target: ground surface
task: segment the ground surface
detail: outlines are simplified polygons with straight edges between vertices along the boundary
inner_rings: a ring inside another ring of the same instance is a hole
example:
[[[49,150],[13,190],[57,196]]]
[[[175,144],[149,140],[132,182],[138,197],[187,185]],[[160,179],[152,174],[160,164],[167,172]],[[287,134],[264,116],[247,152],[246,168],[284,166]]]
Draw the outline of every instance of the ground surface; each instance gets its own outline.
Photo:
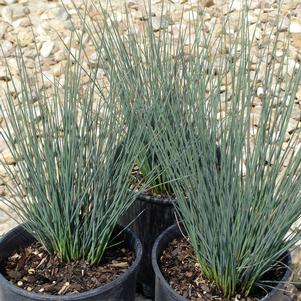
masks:
[[[32,68],[37,57],[35,50],[34,37],[35,36],[45,78],[55,77],[63,83],[62,69],[66,62],[65,46],[62,41],[68,44],[70,40],[70,34],[81,27],[71,0],[54,1],[38,0],[0,0],[0,42],[3,52],[0,56],[0,98],[7,84],[10,91],[13,95],[12,77],[18,92],[22,91],[14,53],[18,40],[24,54],[27,67]],[[230,14],[234,22],[233,28],[228,29],[230,36],[235,30],[235,20],[238,20],[241,7],[241,0],[236,0],[230,5],[228,0],[165,0],[166,8],[165,15],[160,22],[161,0],[152,0],[154,30],[159,30],[163,27],[169,27],[171,31],[176,31],[182,12],[184,23],[196,18],[197,14],[203,13],[208,31],[212,30],[215,22],[214,34],[218,34],[221,29],[220,21],[226,14]],[[283,18],[280,25],[281,37],[291,32],[289,59],[287,63],[288,76],[293,76],[293,66],[301,60],[301,4],[299,0],[284,0],[280,12]],[[277,19],[278,1],[268,0],[252,0],[249,21],[249,25],[255,34],[257,43],[252,50],[254,55],[259,55],[259,47],[266,47],[269,43],[264,27],[268,32],[277,26]],[[126,17],[125,6],[133,14],[135,26],[139,25],[146,15],[142,0],[113,0],[112,4],[116,17],[116,22],[123,23]],[[3,166],[16,164],[3,140],[0,138],[0,196],[12,198],[6,186],[12,182]],[[291,131],[299,127],[298,122],[301,118],[301,87],[299,88],[287,135],[287,141],[289,141]],[[4,233],[14,226],[16,222],[8,215],[15,215],[0,202],[0,208],[6,211],[0,211],[0,234]],[[254,105],[252,126],[256,129],[261,108],[260,98],[264,88],[259,80]],[[85,37],[89,59],[86,65],[93,67],[93,58],[95,61],[95,54],[91,42]],[[290,297],[295,300],[301,300],[296,289],[292,287]],[[276,54],[280,59],[283,54],[284,43],[280,42]],[[71,43],[71,51],[75,51],[78,46],[78,42],[75,38]],[[300,254],[296,251],[294,259],[298,270]],[[5,130],[4,116],[0,116],[0,122],[1,130]],[[259,79],[264,77],[264,64],[260,70]],[[7,75],[6,64],[10,65],[11,75]],[[67,7],[68,13],[63,9],[62,3]],[[84,1],[74,0],[78,5]],[[99,0],[102,4],[106,4],[106,0]],[[92,7],[89,12],[93,15],[94,11]],[[259,19],[259,27],[254,25]],[[46,86],[50,87],[51,84],[46,82]]]

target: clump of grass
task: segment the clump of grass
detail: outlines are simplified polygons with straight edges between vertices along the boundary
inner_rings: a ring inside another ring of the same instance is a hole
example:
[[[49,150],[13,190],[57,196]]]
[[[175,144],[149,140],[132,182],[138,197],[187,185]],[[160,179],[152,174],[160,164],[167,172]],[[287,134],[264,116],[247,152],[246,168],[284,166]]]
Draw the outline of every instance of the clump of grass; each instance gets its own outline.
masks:
[[[173,96],[173,101],[168,110],[164,110],[157,104],[156,112],[158,128],[153,129],[151,125],[152,119],[145,120],[145,125],[154,131],[155,142],[160,163],[165,168],[169,178],[174,179],[173,188],[177,201],[175,205],[203,273],[210,280],[215,282],[226,298],[231,298],[238,294],[249,296],[255,288],[267,289],[275,285],[275,279],[263,280],[263,276],[275,267],[300,238],[300,230],[291,231],[291,226],[301,217],[301,151],[299,145],[300,130],[292,129],[287,143],[287,136],[296,93],[301,81],[301,69],[296,63],[292,78],[288,77],[287,68],[289,53],[289,38],[286,42],[283,56],[278,62],[275,58],[280,31],[266,33],[271,41],[268,48],[262,47],[255,63],[251,49],[257,40],[249,31],[247,10],[241,17],[238,29],[230,43],[225,45],[226,35],[223,31],[215,42],[217,55],[223,53],[219,65],[215,65],[215,56],[212,57],[212,40],[207,40],[205,47],[201,47],[197,40],[192,46],[188,59],[185,63],[180,93]],[[259,83],[264,91],[261,97],[261,110],[256,127],[252,127],[253,103]],[[220,146],[220,158],[217,166],[216,143]],[[264,75],[260,74],[260,64],[265,64]],[[228,28],[230,20],[225,20],[222,29]],[[226,52],[220,50],[229,48]],[[197,32],[201,36],[205,34]]]
[[[147,14],[148,21],[144,23],[145,27],[138,33],[132,25],[133,21],[130,13],[126,11],[125,31],[120,28],[114,20],[114,12],[109,8],[109,14],[98,1],[98,7],[96,3],[91,4],[100,17],[95,21],[91,21],[87,16],[87,7],[83,12],[77,8],[78,14],[84,26],[84,31],[88,33],[100,58],[100,66],[104,70],[109,81],[114,79],[119,88],[120,109],[125,119],[134,113],[136,126],[143,125],[144,119],[152,118],[151,127],[144,127],[145,134],[140,142],[145,151],[136,162],[140,172],[146,181],[151,181],[151,193],[169,196],[174,196],[172,185],[159,161],[153,144],[154,142],[153,130],[158,128],[157,117],[154,108],[158,105],[169,110],[167,103],[171,105],[174,98],[181,94],[183,68],[185,64],[185,45],[183,41],[187,36],[186,30],[180,31],[178,42],[165,30],[155,33],[153,30],[151,9]],[[99,19],[104,20],[99,23]]]
[[[129,188],[128,178],[141,151],[140,138],[143,131],[138,129],[132,130],[135,126],[133,116],[127,115],[126,124],[122,122],[116,100],[119,96],[119,87],[112,81],[109,90],[96,88],[96,72],[90,71],[89,75],[90,81],[84,86],[80,83],[84,72],[79,58],[83,50],[82,40],[76,62],[69,56],[64,75],[65,84],[61,85],[56,79],[52,83],[52,91],[44,88],[45,78],[38,64],[36,68],[36,74],[33,78],[27,68],[20,50],[16,53],[22,88],[16,99],[8,92],[1,105],[2,114],[7,116],[7,128],[2,134],[13,156],[17,161],[15,168],[17,172],[7,166],[15,184],[11,188],[12,198],[0,199],[14,211],[24,226],[47,250],[51,254],[55,254],[65,261],[74,261],[82,259],[96,265],[100,263],[105,250],[109,246],[112,233],[120,217],[136,198],[139,190]],[[122,149],[116,150],[122,141]]]

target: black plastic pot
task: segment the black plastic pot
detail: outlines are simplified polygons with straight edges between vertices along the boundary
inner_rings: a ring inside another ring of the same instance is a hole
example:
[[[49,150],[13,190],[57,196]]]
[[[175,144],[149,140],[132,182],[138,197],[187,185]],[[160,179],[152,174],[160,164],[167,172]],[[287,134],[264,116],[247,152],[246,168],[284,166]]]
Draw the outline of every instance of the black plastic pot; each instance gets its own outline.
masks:
[[[143,250],[143,254],[138,275],[137,282],[139,286],[138,289],[147,297],[151,298],[154,296],[155,282],[155,275],[152,267],[151,254],[153,245],[156,239],[166,228],[175,223],[175,215],[173,206],[173,202],[176,200],[141,194],[135,201],[119,222],[123,225],[130,225],[130,227],[137,235],[142,242]]]
[[[166,280],[161,272],[160,267],[159,261],[162,253],[167,247],[169,243],[174,239],[182,236],[182,235],[177,225],[176,224],[171,226],[162,233],[157,239],[153,247],[152,254],[152,263],[155,274],[156,279],[155,290],[155,301],[188,301],[187,299],[180,295],[173,289]],[[279,292],[289,278],[291,274],[291,256],[288,252],[284,262],[287,267],[287,269],[281,280],[276,287],[269,292],[264,298],[260,299],[260,301],[266,301],[271,300],[272,297]]]
[[[30,301],[34,300],[45,301],[135,301],[136,278],[142,255],[142,247],[141,243],[134,233],[128,229],[125,229],[120,236],[126,247],[127,247],[135,252],[135,260],[126,272],[111,282],[101,287],[89,291],[74,295],[67,295],[63,296],[53,295],[46,295],[29,292],[16,286],[7,280],[3,275],[3,265],[7,258],[9,256],[23,247],[27,246],[35,240],[25,229],[20,226],[18,226],[6,234],[0,242],[0,301]],[[117,234],[124,228],[120,226],[117,226],[114,232]]]

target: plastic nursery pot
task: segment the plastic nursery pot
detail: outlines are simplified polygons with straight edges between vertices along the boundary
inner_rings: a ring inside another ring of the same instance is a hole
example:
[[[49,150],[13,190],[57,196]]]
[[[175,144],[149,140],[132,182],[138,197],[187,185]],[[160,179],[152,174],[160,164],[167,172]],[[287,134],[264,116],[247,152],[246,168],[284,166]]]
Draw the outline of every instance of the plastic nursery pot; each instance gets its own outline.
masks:
[[[33,300],[46,301],[135,301],[136,279],[139,265],[142,255],[142,247],[141,243],[134,233],[128,229],[122,230],[121,238],[124,242],[125,246],[134,251],[135,255],[135,260],[126,272],[111,282],[98,288],[82,293],[71,295],[66,295],[62,296],[41,294],[29,292],[13,284],[2,275],[4,263],[9,256],[23,247],[25,247],[32,243],[34,239],[25,229],[20,226],[18,226],[9,232],[1,239],[0,244],[0,301],[29,301]],[[115,231],[113,231],[117,234],[124,228],[121,226],[116,226]]]
[[[173,239],[181,237],[182,235],[177,225],[175,224],[166,229],[157,239],[153,247],[152,254],[152,263],[155,274],[155,301],[189,301],[186,298],[178,294],[169,284],[161,272],[159,262],[162,252],[166,249],[168,245]],[[285,258],[285,264],[287,268],[282,278],[279,282],[277,286],[272,289],[267,295],[258,301],[266,301],[271,300],[273,296],[277,294],[282,289],[284,285],[288,280],[291,274],[291,256],[289,252]]]
[[[150,298],[154,296],[155,280],[155,275],[152,267],[151,258],[152,247],[156,239],[166,228],[175,223],[175,215],[173,205],[174,199],[165,198],[143,194],[141,194],[135,201],[129,209],[124,215],[120,221],[122,225],[130,225],[130,227],[137,235],[142,242],[143,250],[143,255],[137,280],[139,287],[139,289],[145,296]]]

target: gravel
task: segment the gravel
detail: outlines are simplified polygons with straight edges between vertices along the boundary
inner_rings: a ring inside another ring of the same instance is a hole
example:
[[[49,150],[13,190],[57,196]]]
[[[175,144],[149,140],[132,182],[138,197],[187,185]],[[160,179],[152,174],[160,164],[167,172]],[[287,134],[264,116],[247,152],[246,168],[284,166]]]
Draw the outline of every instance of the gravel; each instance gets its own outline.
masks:
[[[66,56],[65,47],[62,41],[68,44],[75,54],[79,45],[75,35],[70,41],[71,32],[80,29],[81,23],[77,16],[71,0],[62,0],[67,10],[66,12],[60,0],[0,0],[0,44],[2,48],[0,52],[0,98],[4,96],[4,91],[7,84],[13,96],[21,91],[21,86],[14,58],[17,41],[19,41],[25,56],[25,63],[32,67],[37,59],[34,42],[34,35],[38,46],[42,69],[48,77],[55,76],[62,84],[64,81],[62,71],[66,63]],[[301,4],[299,0],[284,0],[281,10],[283,21],[277,24],[276,17],[278,8],[278,0],[251,0],[249,23],[250,30],[254,32],[257,42],[252,50],[255,60],[260,59],[260,47],[269,47],[270,41],[264,33],[265,26],[268,32],[273,30],[278,25],[281,32],[280,37],[284,42],[277,47],[276,57],[282,58],[285,38],[286,33],[291,33],[291,44],[287,69],[290,77],[294,77],[294,67],[301,59]],[[212,36],[217,36],[222,29],[220,22],[225,15],[229,16],[233,22],[233,26],[227,30],[230,37],[236,30],[240,11],[242,7],[241,0],[176,0],[164,1],[167,5],[161,18],[162,0],[152,0],[153,24],[153,31],[159,31],[163,28],[167,28],[176,35],[184,9],[183,20],[184,24],[197,17],[199,13],[203,14],[207,31],[213,30],[213,24],[216,24]],[[143,0],[112,0],[112,7],[115,14],[114,22],[122,24],[126,18],[125,7],[132,13],[135,27],[139,28],[143,22],[147,20]],[[15,164],[13,158],[5,145],[1,145],[0,150],[1,156],[0,171],[0,195],[10,197],[5,185],[10,181],[9,176],[1,164]],[[301,126],[298,122],[301,118],[301,85],[295,103],[286,138],[289,142],[291,132]],[[252,123],[252,128],[255,134],[261,108],[261,98],[264,92],[264,85],[259,85],[255,93]],[[0,235],[6,232],[17,223],[4,212],[0,212]],[[97,58],[91,42],[87,37],[85,41],[86,51],[90,61],[85,62],[87,67],[95,68]],[[301,253],[299,247],[294,253],[294,268],[301,276]],[[296,288],[292,285],[288,298],[294,300],[301,300],[301,296]],[[10,66],[17,91],[14,90],[11,80],[11,76],[6,73],[4,56]],[[258,78],[262,81],[264,77],[265,63],[262,62]],[[5,130],[4,116],[0,116],[0,131]],[[4,209],[9,215],[14,215],[10,210],[0,203],[0,208]],[[92,7],[89,11],[90,16],[97,15]],[[74,0],[77,5],[83,4],[83,0]],[[45,85],[51,90],[51,83],[46,81]],[[259,17],[259,25],[257,29],[255,24]],[[216,64],[219,64],[220,58],[216,57]],[[104,77],[104,72],[99,72],[99,76]],[[137,297],[137,300],[146,300],[141,297]],[[224,112],[220,111],[219,116],[223,116]],[[100,0],[104,5],[107,0]],[[190,38],[193,42],[193,31]]]

